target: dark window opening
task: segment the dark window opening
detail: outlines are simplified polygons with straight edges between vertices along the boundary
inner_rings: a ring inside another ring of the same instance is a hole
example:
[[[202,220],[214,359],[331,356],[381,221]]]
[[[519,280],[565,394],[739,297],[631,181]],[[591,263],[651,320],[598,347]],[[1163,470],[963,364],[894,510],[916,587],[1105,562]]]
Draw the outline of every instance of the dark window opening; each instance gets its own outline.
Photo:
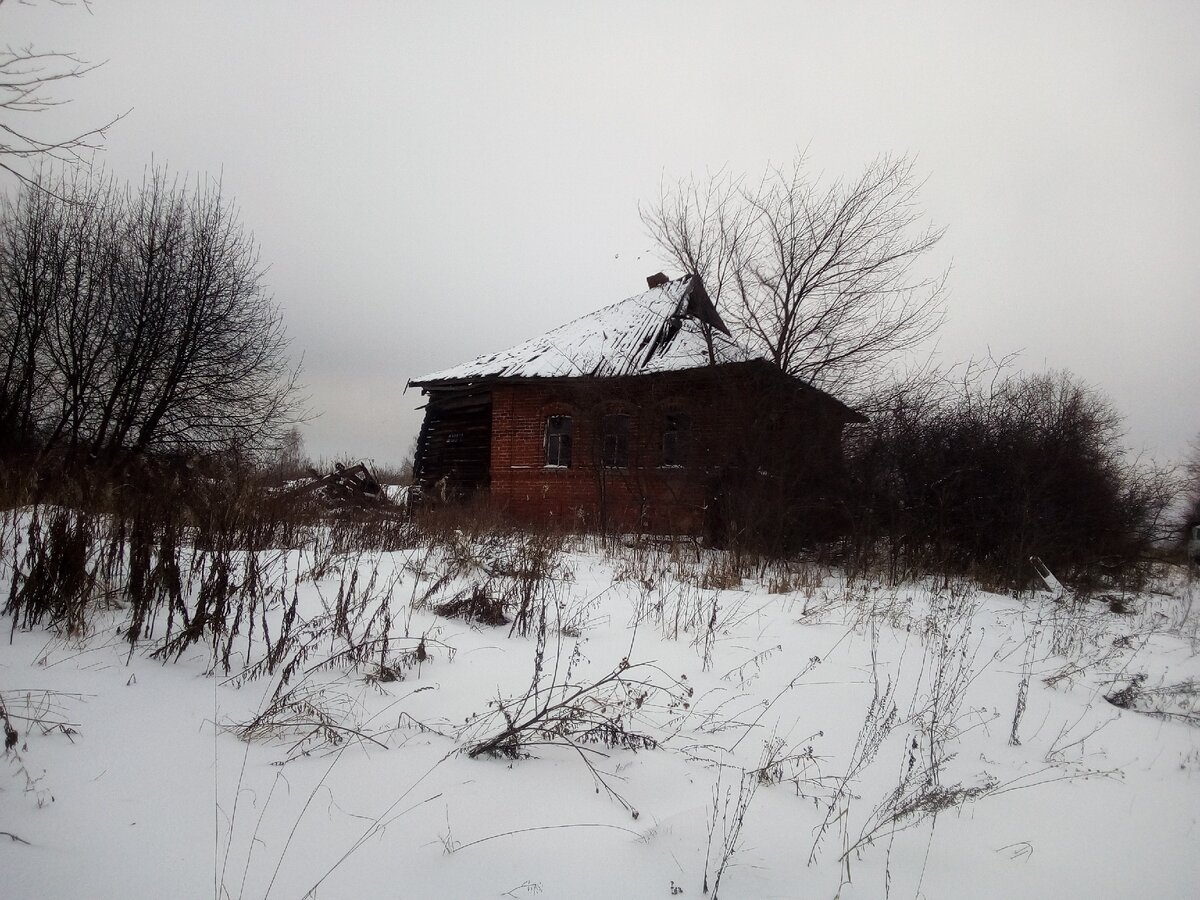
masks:
[[[569,468],[571,464],[571,446],[572,420],[570,416],[562,415],[548,417],[546,422],[545,443],[545,465],[549,467]]]
[[[602,465],[609,468],[623,468],[629,465],[629,441],[631,416],[623,414],[612,414],[604,416],[602,434],[602,453],[601,457]]]
[[[662,465],[668,467],[681,467],[687,464],[688,439],[690,428],[690,421],[686,415],[678,414],[667,414],[665,418],[662,439]]]

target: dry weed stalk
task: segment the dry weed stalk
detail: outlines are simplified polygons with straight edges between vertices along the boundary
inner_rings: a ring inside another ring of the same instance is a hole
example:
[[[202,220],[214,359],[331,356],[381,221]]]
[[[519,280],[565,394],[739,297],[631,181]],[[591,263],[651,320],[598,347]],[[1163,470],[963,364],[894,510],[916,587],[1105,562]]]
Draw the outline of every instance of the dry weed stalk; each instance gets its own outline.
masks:
[[[1104,699],[1114,706],[1168,720],[1177,721],[1200,728],[1200,682],[1191,678],[1175,683],[1161,682],[1154,686],[1149,686],[1147,676],[1142,672],[1129,677],[1125,686],[1106,695]]]
[[[31,796],[38,809],[54,802],[54,796],[43,784],[45,772],[36,775],[30,768],[23,755],[28,749],[28,742],[21,740],[20,726],[27,736],[35,728],[44,736],[56,731],[73,742],[79,725],[66,719],[67,702],[79,702],[84,695],[40,689],[35,690],[13,690],[0,692],[0,723],[4,737],[3,755],[14,777],[20,782],[22,793]],[[14,833],[0,831],[15,842],[28,843]]]
[[[625,658],[616,667],[593,681],[574,681],[569,666],[562,680],[536,678],[526,693],[518,697],[500,698],[490,703],[490,712],[472,719],[472,731],[499,720],[504,724],[492,733],[470,744],[467,756],[493,755],[515,759],[526,757],[530,747],[548,744],[564,744],[582,752],[580,744],[598,744],[611,749],[621,748],[635,750],[657,748],[659,741],[644,724],[644,713],[661,700],[668,711],[687,707],[693,690],[652,663],[631,663]]]
[[[750,805],[761,782],[758,770],[738,770],[736,785],[727,785],[722,793],[723,767],[718,769],[718,777],[713,788],[709,819],[708,840],[702,887],[702,892],[708,896],[711,887],[712,900],[719,900],[719,892],[722,880],[739,846],[741,834]]]
[[[303,683],[275,695],[263,710],[247,722],[230,724],[223,726],[242,740],[248,742],[289,742],[287,753],[289,759],[302,754],[306,756],[321,748],[338,748],[348,741],[370,743],[385,749],[387,745],[376,734],[366,731],[355,721],[361,705],[347,694],[333,689],[329,686]]]

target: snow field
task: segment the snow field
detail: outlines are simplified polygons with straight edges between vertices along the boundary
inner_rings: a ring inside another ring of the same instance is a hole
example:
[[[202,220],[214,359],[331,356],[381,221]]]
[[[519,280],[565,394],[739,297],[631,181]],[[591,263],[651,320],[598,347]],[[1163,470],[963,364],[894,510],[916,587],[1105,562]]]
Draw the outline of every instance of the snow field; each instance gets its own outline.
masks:
[[[81,638],[17,630],[0,656],[0,690],[20,735],[0,780],[0,858],[5,897],[628,897],[683,896],[760,897],[1192,897],[1200,877],[1200,736],[1189,686],[1200,676],[1200,586],[1179,577],[1132,601],[1133,615],[1115,615],[1099,602],[1057,604],[1044,594],[1017,600],[940,579],[895,588],[805,566],[754,571],[719,553],[615,547],[584,541],[541,558],[536,583],[517,576],[525,537],[368,553],[297,550],[269,554],[272,577],[293,579],[301,620],[316,624],[347,608],[349,632],[316,628],[292,676],[236,677],[265,653],[262,638],[240,641],[228,676],[203,643],[167,664],[149,657],[164,630],[129,653],[123,609],[97,610]],[[479,589],[529,606],[528,633],[435,613],[435,606]],[[571,696],[573,714],[548,731],[528,728],[497,755],[470,756],[470,749]],[[325,662],[361,637],[380,611],[387,613],[388,654]],[[1131,682],[1143,686],[1126,709],[1104,700]],[[1013,718],[1022,679],[1028,692],[1013,744]],[[285,606],[277,602],[268,614],[277,637]],[[617,723],[620,734],[590,728],[596,721]],[[237,732],[258,717],[252,741]]]

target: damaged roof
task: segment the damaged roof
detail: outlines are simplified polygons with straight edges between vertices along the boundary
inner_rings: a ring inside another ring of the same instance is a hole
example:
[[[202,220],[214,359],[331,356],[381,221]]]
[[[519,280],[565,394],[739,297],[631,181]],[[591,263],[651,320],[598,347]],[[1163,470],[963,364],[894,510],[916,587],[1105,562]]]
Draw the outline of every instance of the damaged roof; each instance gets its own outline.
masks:
[[[419,386],[498,379],[535,378],[614,377],[675,371],[762,358],[733,340],[697,276],[691,275],[659,284],[646,292],[611,305],[503,351],[486,354],[464,364],[415,378],[409,384]],[[704,331],[707,324],[712,346],[712,358]]]

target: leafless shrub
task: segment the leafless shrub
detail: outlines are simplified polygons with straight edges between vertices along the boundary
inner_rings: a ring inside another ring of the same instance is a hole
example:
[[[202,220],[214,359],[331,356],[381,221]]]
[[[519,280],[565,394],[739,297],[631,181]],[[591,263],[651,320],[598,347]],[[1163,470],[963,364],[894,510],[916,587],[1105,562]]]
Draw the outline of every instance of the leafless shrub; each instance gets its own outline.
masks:
[[[1147,605],[1143,614],[1154,616],[1163,630],[1176,635],[1187,642],[1194,653],[1200,652],[1200,590],[1200,581],[1193,572],[1186,579],[1171,586],[1161,610],[1157,605]]]
[[[403,648],[395,648],[400,641],[394,640],[390,641],[393,647],[390,653],[381,653],[378,657],[376,669],[366,672],[366,680],[381,684],[404,680],[412,669],[417,669],[419,674],[420,667],[433,659],[434,654],[431,648],[435,647],[446,652],[448,658],[452,661],[455,654],[454,648],[435,640],[428,636],[422,636],[414,646]],[[336,665],[337,654],[333,660]]]
[[[806,601],[811,600],[824,583],[825,573],[823,567],[804,560],[784,560],[771,561],[765,569],[765,585],[769,594],[801,594]]]
[[[11,573],[9,599],[3,610],[18,628],[44,624],[74,632],[84,627],[99,608],[116,608],[127,618],[120,627],[131,649],[149,643],[151,655],[164,660],[178,659],[192,647],[207,647],[213,669],[240,680],[279,673],[282,690],[301,672],[320,663],[373,670],[381,679],[421,643],[410,635],[407,615],[401,640],[394,638],[391,595],[404,570],[385,578],[380,573],[381,543],[363,520],[327,526],[318,524],[311,511],[270,490],[255,471],[234,461],[171,473],[152,466],[136,470],[137,479],[111,489],[115,471],[67,470],[56,491],[75,505],[36,504],[4,513],[2,566]],[[309,619],[299,615],[298,579],[314,574],[285,564],[287,548],[308,545],[314,562],[339,575],[335,595],[316,585],[325,609]],[[399,526],[388,540],[411,543],[408,526]],[[376,565],[363,565],[370,553]]]
[[[281,563],[286,547],[299,545],[310,523],[290,502],[267,491],[254,469],[233,459],[203,461],[176,470],[160,457],[109,468],[56,468],[64,461],[48,462],[46,472],[56,475],[42,490],[52,502],[37,502],[5,513],[2,564],[11,573],[10,594],[4,612],[13,617],[13,627],[31,628],[40,623],[75,632],[87,624],[95,610],[123,610],[127,619],[121,627],[132,651],[143,642],[150,642],[160,658],[176,658],[196,644],[209,644],[214,668],[230,672],[242,646],[247,657],[260,641],[271,658],[276,638],[286,638],[295,613],[288,614],[288,576]],[[272,611],[284,611],[283,634],[271,634]]]
[[[1063,682],[1071,683],[1091,670],[1119,668],[1118,662],[1133,659],[1155,632],[1157,623],[1153,623],[1146,629],[1114,634],[1110,627],[1113,617],[1109,611],[1084,602],[1068,601],[1057,605],[1047,615],[1039,618],[1042,627],[1051,633],[1050,653],[1066,658],[1066,662],[1042,678],[1044,683],[1052,687]]]
[[[554,623],[555,627],[562,636],[570,638],[579,638],[592,629],[609,621],[609,616],[595,616],[594,613],[599,602],[600,597],[590,597],[576,593],[569,594],[567,598],[558,600]]]
[[[1032,576],[1025,561],[1036,553],[1058,574],[1081,585],[1139,586],[1147,575],[1151,546],[1163,536],[1174,485],[1168,470],[1128,457],[1122,443],[1121,417],[1104,395],[1064,371],[1021,376],[1005,372],[1008,360],[949,373],[923,372],[874,399],[865,410],[872,420],[848,433],[847,458],[855,489],[850,501],[853,530],[846,554],[858,569],[881,565],[893,583],[935,572],[969,574],[986,587],[1024,590]]]
[[[996,784],[990,777],[978,786],[942,785],[942,772],[953,756],[952,747],[963,729],[965,693],[980,670],[977,658],[979,647],[972,624],[979,604],[974,589],[960,582],[952,582],[947,590],[933,592],[925,627],[926,640],[922,661],[921,677],[907,719],[914,730],[905,741],[905,754],[896,788],[878,803],[860,830],[859,837],[842,855],[842,860],[883,835],[928,819],[935,823],[939,812],[986,795]]]
[[[574,576],[562,557],[562,537],[555,535],[501,532],[481,535],[479,540],[456,531],[447,542],[422,560],[423,572],[433,582],[417,603],[429,606],[440,615],[455,616],[492,625],[511,624],[510,633],[528,637],[547,608],[556,612],[566,609],[560,585]],[[457,585],[457,590],[446,596]]]
[[[711,891],[714,899],[719,897],[721,883],[739,847],[741,835],[750,806],[758,790],[786,782],[794,784],[798,795],[807,797],[813,788],[823,793],[819,769],[811,740],[822,735],[818,732],[796,745],[791,745],[774,734],[764,742],[757,766],[746,768],[716,762],[717,778],[714,784],[708,816],[708,836],[702,890],[706,895]],[[809,772],[814,769],[818,770],[815,776]]]
[[[902,630],[914,625],[922,635],[928,636],[938,621],[936,613],[930,612],[923,622],[914,622],[910,598],[901,594],[897,587],[874,584],[861,584],[855,589],[847,583],[843,602],[850,608],[849,623],[860,629],[875,629],[886,627]]]
[[[352,507],[339,511],[335,515],[322,517],[322,523],[327,526],[331,553],[344,554],[370,552],[391,552],[411,549],[419,543],[424,536],[422,532],[402,508],[389,505]]]
[[[453,650],[429,635],[396,634],[391,598],[402,573],[381,574],[379,556],[351,561],[342,567],[336,595],[327,599],[322,593],[323,611],[310,618],[301,620],[297,612],[298,599],[294,585],[292,599],[283,616],[280,634],[261,656],[230,679],[235,683],[278,673],[277,695],[302,676],[335,669],[354,669],[367,673],[377,682],[397,680],[414,664],[421,664],[430,658],[435,647],[445,650],[452,658]]]
[[[719,551],[708,556],[707,563],[702,570],[699,581],[699,587],[708,590],[728,590],[742,587],[743,580],[748,573],[743,561],[736,553]]]
[[[288,756],[305,755],[324,749],[338,748],[346,742],[367,742],[382,747],[387,746],[377,735],[360,729],[355,719],[360,715],[359,704],[348,695],[329,686],[303,683],[275,695],[263,710],[246,722],[228,724],[223,727],[245,741],[286,743]]]
[[[999,783],[994,777],[986,776],[980,784],[968,786],[960,784],[946,786],[929,779],[906,779],[875,808],[856,841],[843,852],[840,860],[845,863],[850,855],[859,853],[885,835],[890,837],[899,831],[913,827],[927,820],[936,820],[937,816],[948,809],[957,808],[986,796],[995,790]]]
[[[491,722],[503,722],[490,734],[469,744],[468,754],[471,758],[486,755],[520,758],[527,756],[529,748],[545,744],[564,744],[583,752],[579,745],[596,744],[612,749],[655,749],[659,744],[651,729],[639,726],[645,712],[656,706],[670,710],[687,705],[692,689],[672,678],[654,664],[623,661],[613,669],[594,681],[575,681],[569,666],[562,680],[536,678],[524,695],[492,701],[490,711],[471,720],[471,731],[484,729]]]
[[[497,545],[516,535],[536,533],[548,540],[556,538],[561,540],[563,535],[552,527],[534,528],[525,523],[517,523],[507,518],[501,510],[487,500],[486,496],[478,496],[465,501],[432,506],[418,504],[414,511],[414,523],[427,540],[441,547],[450,547],[457,544],[467,547],[483,547]]]
[[[704,671],[709,671],[713,662],[713,653],[719,636],[733,629],[747,614],[745,610],[747,595],[736,595],[732,598],[718,591],[698,587],[690,581],[677,581],[672,579],[649,585],[643,585],[636,602],[631,626],[636,627],[645,622],[655,625],[664,638],[676,641],[686,638],[701,656]]]
[[[504,599],[491,595],[486,584],[476,584],[460,591],[451,597],[433,605],[432,609],[437,615],[465,620],[491,626],[507,625],[510,621],[507,615],[507,605]]]
[[[501,896],[511,897],[515,900],[519,900],[518,895],[518,891],[528,896],[533,896],[543,894],[543,888],[541,883],[527,880],[522,883],[509,890],[502,892]]]
[[[1058,602],[1051,604],[1043,617],[1050,637],[1050,651],[1054,654],[1070,658],[1079,658],[1091,652],[1103,642],[1109,631],[1108,624],[1112,618],[1110,609],[1089,602],[1086,596],[1069,596]]]
[[[563,661],[562,631],[558,632],[552,658],[546,654],[550,629],[545,605],[539,609],[531,682],[523,694],[491,700],[488,711],[469,718],[463,734],[468,737],[468,755],[473,758],[483,755],[500,756],[514,759],[528,756],[530,748],[543,745],[562,745],[574,748],[599,786],[636,816],[637,812],[616,793],[589,757],[603,753],[591,745],[631,750],[652,749],[660,744],[652,714],[666,716],[689,707],[693,689],[683,679],[674,679],[653,663],[632,663],[625,658],[608,673],[591,680],[578,679],[574,673],[582,658],[578,642]]]
[[[821,774],[819,761],[816,755],[813,740],[824,736],[823,731],[818,731],[794,745],[775,735],[765,741],[758,767],[750,771],[764,787],[788,783],[794,786],[797,796],[815,796],[825,793],[825,777]]]
[[[677,548],[674,544],[669,552],[665,552],[659,544],[646,540],[631,542],[604,540],[600,548],[612,564],[612,578],[614,582],[631,582],[642,586],[648,591],[672,575],[686,571],[689,575],[693,570],[691,565],[680,568]]]
[[[952,583],[948,590],[932,592],[926,624],[927,639],[923,649],[921,678],[909,709],[909,721],[917,726],[918,744],[924,758],[925,778],[935,783],[939,782],[941,770],[952,754],[949,749],[962,730],[963,707],[968,689],[983,667],[977,660],[982,640],[976,637],[973,622],[980,603],[975,588],[963,583]]]
[[[1105,700],[1115,706],[1169,720],[1179,721],[1200,728],[1200,680],[1188,679],[1175,683],[1162,683],[1149,687],[1147,676],[1142,672],[1129,677],[1124,686],[1106,695]]]
[[[1040,621],[1034,625],[1031,633],[1025,638],[1025,648],[1010,733],[1008,742],[1010,746],[1021,746],[1020,725],[1027,706],[1029,684],[1032,677],[1033,664],[1037,651],[1042,629]]]
[[[763,664],[768,660],[782,651],[782,645],[777,645],[754,654],[749,659],[729,670],[721,676],[721,681],[735,682],[739,688],[744,688],[760,674]]]

